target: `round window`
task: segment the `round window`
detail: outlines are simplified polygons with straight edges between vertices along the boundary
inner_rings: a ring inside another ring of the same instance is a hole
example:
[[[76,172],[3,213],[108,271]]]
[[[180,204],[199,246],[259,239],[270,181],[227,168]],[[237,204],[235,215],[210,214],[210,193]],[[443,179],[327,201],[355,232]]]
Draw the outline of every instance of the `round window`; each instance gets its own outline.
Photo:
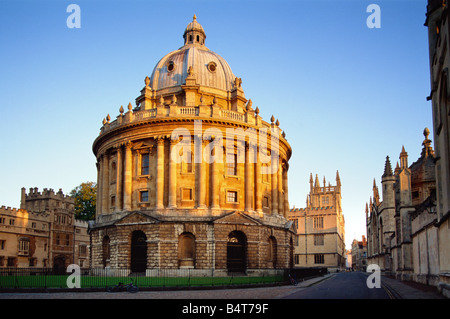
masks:
[[[215,72],[216,70],[216,63],[212,62],[211,61],[208,65],[208,70],[211,72]]]
[[[170,72],[171,72],[175,69],[175,65],[173,61],[170,61],[167,66],[167,70]]]

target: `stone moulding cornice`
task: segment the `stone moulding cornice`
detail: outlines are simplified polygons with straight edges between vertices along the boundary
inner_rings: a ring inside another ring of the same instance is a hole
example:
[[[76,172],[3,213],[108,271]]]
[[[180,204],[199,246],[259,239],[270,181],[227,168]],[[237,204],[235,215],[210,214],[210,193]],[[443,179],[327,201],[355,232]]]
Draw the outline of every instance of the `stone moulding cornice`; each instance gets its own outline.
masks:
[[[112,128],[108,131],[104,132],[97,137],[93,144],[93,150],[94,154],[98,154],[100,149],[98,145],[102,145],[105,141],[128,131],[131,131],[137,127],[143,127],[148,125],[176,123],[191,123],[199,119],[202,123],[210,124],[223,125],[227,127],[234,127],[246,129],[253,129],[257,132],[265,128],[267,129],[267,139],[271,140],[272,136],[271,127],[259,127],[255,125],[219,118],[189,117],[181,117],[179,118],[154,118],[146,120],[134,122],[126,123],[116,127]],[[288,150],[287,157],[289,159],[292,151],[290,146],[285,138],[281,136],[278,137],[274,136],[281,145]],[[170,137],[170,131],[166,135]],[[108,146],[107,149],[111,147],[112,146]]]

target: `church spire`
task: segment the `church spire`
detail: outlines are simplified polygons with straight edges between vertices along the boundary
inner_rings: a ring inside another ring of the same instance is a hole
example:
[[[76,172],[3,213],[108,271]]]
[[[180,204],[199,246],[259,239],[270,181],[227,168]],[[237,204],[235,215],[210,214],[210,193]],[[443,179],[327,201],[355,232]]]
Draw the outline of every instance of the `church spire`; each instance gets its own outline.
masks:
[[[341,182],[339,172],[337,169],[336,174],[336,187],[338,191],[339,192],[340,192],[341,186]]]
[[[318,174],[316,174],[315,183],[314,187],[320,187],[320,183],[318,178]]]
[[[386,159],[384,172],[383,177],[389,176],[393,176],[392,169],[390,161],[389,156],[386,156]]]
[[[397,160],[395,171],[394,170],[395,175],[399,175],[398,174],[400,170],[399,164]]]
[[[373,197],[375,205],[378,206],[380,202],[380,200],[378,188],[376,185],[376,182],[374,177],[373,186]]]
[[[400,167],[401,169],[405,169],[408,168],[408,155],[406,151],[405,150],[404,146],[402,146],[402,152],[400,154]]]

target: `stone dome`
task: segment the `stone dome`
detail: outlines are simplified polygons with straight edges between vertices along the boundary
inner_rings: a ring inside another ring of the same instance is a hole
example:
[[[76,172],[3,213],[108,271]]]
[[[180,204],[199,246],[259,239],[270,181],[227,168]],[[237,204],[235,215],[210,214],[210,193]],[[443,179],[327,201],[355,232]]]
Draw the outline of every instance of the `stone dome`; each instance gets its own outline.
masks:
[[[193,20],[186,28],[183,37],[185,40],[184,46],[165,55],[157,64],[153,70],[150,80],[150,87],[154,90],[158,91],[183,85],[191,69],[198,85],[228,92],[232,90],[236,78],[226,60],[216,53],[208,49],[205,45],[205,40],[206,36],[202,26],[196,20],[195,15]]]
[[[190,276],[206,276],[223,277],[237,273],[261,276],[283,275],[285,268],[292,268],[295,232],[293,225],[287,218],[289,210],[288,191],[288,164],[292,150],[273,115],[269,124],[259,114],[259,108],[253,109],[251,100],[245,98],[241,85],[241,79],[235,77],[226,61],[205,46],[205,33],[195,17],[184,32],[184,46],[162,57],[150,77],[145,77],[145,84],[136,100],[136,107],[129,103],[126,111],[122,105],[115,120],[108,116],[103,119],[103,126],[93,145],[98,176],[96,218],[90,229],[92,241],[91,264],[93,268],[110,269],[114,275],[115,269],[152,276],[163,269],[170,270],[170,276],[184,277],[188,269]]]

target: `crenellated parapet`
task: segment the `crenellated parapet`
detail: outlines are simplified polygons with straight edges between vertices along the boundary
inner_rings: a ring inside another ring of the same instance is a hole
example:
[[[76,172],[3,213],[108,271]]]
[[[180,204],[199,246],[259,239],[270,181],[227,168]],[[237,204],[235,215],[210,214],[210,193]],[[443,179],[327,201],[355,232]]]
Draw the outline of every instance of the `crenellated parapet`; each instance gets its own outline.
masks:
[[[29,188],[29,194],[25,193],[25,199],[40,199],[44,198],[49,199],[64,200],[73,202],[75,200],[69,195],[65,195],[61,189],[57,192],[50,188],[51,189],[44,188],[42,192],[39,192],[39,189],[36,187],[32,188]],[[23,187],[22,192],[26,191]]]
[[[21,203],[20,208],[33,212],[43,212],[57,209],[60,210],[74,211],[74,197],[67,195],[66,196],[60,188],[58,192],[56,192],[52,189],[44,188],[41,193],[37,187],[29,188],[29,193],[26,193],[26,189],[23,187],[21,191]]]
[[[38,220],[45,220],[47,219],[49,215],[48,213],[32,212],[23,209],[13,208],[4,206],[0,206],[0,215],[29,219]]]

